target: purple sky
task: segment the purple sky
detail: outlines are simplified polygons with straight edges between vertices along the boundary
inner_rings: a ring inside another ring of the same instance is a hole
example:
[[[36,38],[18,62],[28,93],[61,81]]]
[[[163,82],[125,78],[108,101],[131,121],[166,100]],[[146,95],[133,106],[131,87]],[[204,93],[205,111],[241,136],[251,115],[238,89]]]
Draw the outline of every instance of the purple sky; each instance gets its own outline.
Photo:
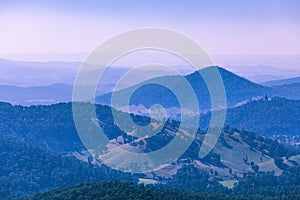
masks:
[[[148,27],[157,27],[171,29],[182,33],[192,38],[201,45],[216,62],[222,64],[235,64],[240,65],[257,64],[282,65],[290,60],[288,67],[297,67],[300,53],[300,1],[278,0],[226,1],[120,1],[82,1],[78,3],[71,1],[29,1],[0,1],[0,58],[23,60],[40,60],[44,61],[53,60],[62,60],[67,61],[74,60],[81,61],[102,42],[119,33],[137,28]],[[258,56],[273,55],[257,60]],[[281,54],[281,58],[274,56]],[[248,60],[244,58],[248,56]]]

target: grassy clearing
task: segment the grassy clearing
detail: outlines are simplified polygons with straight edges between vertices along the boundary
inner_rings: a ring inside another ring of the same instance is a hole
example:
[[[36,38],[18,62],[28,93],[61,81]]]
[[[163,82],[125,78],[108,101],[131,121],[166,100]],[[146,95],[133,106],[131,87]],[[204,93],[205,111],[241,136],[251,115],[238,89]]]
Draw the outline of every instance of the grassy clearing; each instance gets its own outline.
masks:
[[[223,186],[228,188],[231,189],[235,186],[233,185],[239,181],[236,180],[226,180],[218,182],[223,185]]]

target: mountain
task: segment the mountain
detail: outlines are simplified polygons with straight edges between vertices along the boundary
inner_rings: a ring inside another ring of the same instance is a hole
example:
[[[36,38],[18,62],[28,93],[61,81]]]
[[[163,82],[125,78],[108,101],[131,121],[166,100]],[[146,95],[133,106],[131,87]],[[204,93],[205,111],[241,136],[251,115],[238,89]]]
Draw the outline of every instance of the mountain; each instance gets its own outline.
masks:
[[[266,81],[261,83],[262,85],[269,86],[277,86],[288,85],[296,83],[300,83],[300,77],[293,77],[295,78],[282,79],[270,81]]]
[[[255,98],[260,98],[266,95],[272,96],[277,94],[271,88],[265,87],[249,81],[230,72],[222,68],[210,67],[202,70],[186,76],[184,77],[189,82],[195,93],[198,99],[200,110],[204,111],[211,108],[209,92],[204,80],[200,74],[201,73],[209,75],[212,71],[217,69],[220,73],[224,83],[227,100],[227,106],[230,107],[236,106],[238,103]],[[188,106],[192,98],[190,93],[182,83],[180,76],[163,76],[165,77],[160,77],[146,81],[132,87],[114,92],[115,95],[119,97],[118,102],[128,102],[121,99],[129,95],[131,90],[135,90],[130,99],[129,105],[137,105],[141,104],[148,108],[155,104],[161,104],[166,108],[179,107],[179,103],[176,99],[176,94],[173,94],[171,90],[158,84],[152,84],[154,83],[158,83],[166,85],[170,85],[178,91],[180,91],[182,96],[186,97],[184,101]],[[102,95],[96,98],[96,103],[108,104],[110,105],[112,92],[108,94]],[[121,107],[125,105],[120,104],[116,105]]]
[[[62,102],[67,102],[72,100],[73,85],[76,79],[77,74],[82,64],[79,62],[29,62],[8,60],[0,59],[0,67],[2,70],[0,76],[0,101],[7,102],[14,104],[29,105],[46,104],[50,104]],[[97,96],[98,95],[104,94],[112,91],[117,81],[131,69],[115,66],[107,69],[104,73],[99,81],[99,85],[96,91]],[[148,79],[150,77],[155,77],[169,74],[169,71],[158,69],[154,67],[150,68],[135,69],[140,74],[139,79],[144,80]],[[128,87],[138,82],[135,78],[129,78],[136,82],[123,84],[122,88]],[[85,85],[84,87],[90,87]]]

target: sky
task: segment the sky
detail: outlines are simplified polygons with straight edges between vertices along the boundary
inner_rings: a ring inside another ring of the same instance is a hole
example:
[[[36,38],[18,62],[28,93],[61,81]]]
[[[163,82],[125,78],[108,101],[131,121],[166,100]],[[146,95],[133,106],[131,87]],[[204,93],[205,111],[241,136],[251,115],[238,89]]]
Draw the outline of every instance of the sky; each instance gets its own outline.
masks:
[[[254,0],[248,1],[244,0],[238,1],[228,0],[196,1],[163,1],[159,0],[143,1],[134,0],[112,1],[105,0],[95,1],[60,1],[56,0],[50,1],[25,0],[21,1],[0,1],[0,58],[27,60],[62,60],[67,61],[74,60],[81,61],[98,46],[103,42],[117,34],[134,29],[146,27],[158,27],[177,31],[193,39],[205,49],[207,53],[218,60],[224,60],[224,56],[229,55],[233,60],[237,57],[242,58],[250,54],[255,60],[255,56],[268,55],[282,56],[289,60],[290,56],[300,55],[300,1],[294,0]],[[266,64],[274,58],[256,64]],[[295,60],[300,60],[297,56]],[[294,66],[299,64],[290,64]],[[236,64],[244,64],[239,62]]]

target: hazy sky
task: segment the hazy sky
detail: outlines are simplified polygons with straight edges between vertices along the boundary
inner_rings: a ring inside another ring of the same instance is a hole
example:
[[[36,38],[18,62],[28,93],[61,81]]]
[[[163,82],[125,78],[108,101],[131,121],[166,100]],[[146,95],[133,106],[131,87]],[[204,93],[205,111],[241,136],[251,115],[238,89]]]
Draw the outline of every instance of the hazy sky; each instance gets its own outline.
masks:
[[[278,55],[300,55],[300,1],[294,0],[248,0],[234,1],[229,0],[211,1],[164,1],[160,0],[142,1],[55,1],[36,1],[32,0],[14,1],[0,1],[0,58],[15,58],[26,59],[26,55],[33,59],[47,60],[51,58],[66,60],[75,59],[80,60],[105,40],[121,32],[144,27],[158,27],[170,29],[180,32],[194,39],[211,55]]]

